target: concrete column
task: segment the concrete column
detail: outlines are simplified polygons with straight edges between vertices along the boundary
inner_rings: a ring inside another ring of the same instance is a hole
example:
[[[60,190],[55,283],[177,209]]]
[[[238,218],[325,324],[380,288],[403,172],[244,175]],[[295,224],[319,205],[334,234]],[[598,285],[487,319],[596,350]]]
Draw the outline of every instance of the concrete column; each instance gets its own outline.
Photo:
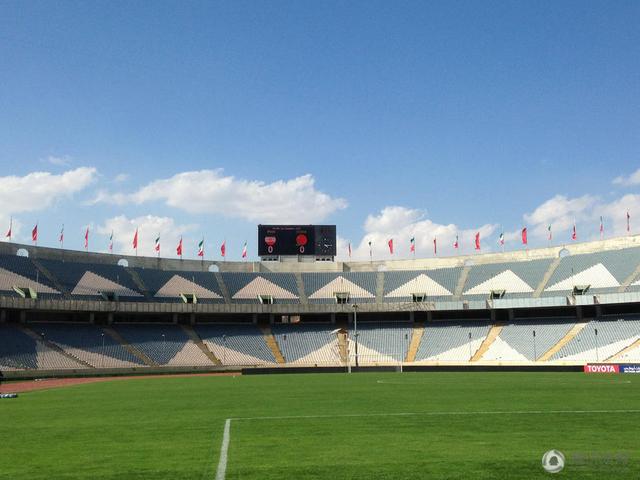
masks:
[[[427,322],[432,322],[433,318],[433,314],[432,311],[427,311]]]
[[[595,308],[596,316],[598,317],[602,316],[602,309],[601,305],[596,305]]]
[[[336,315],[335,313],[331,313],[330,316],[331,320],[330,320],[332,325],[335,325],[336,321]]]
[[[194,326],[196,322],[196,316],[194,312],[191,312],[190,314],[189,321],[191,326]]]
[[[410,322],[414,322],[415,320],[415,313],[414,311],[410,311],[409,314],[409,318]]]
[[[258,323],[258,315],[257,313],[253,313],[252,316],[252,322],[254,325]]]
[[[95,324],[95,314],[94,312],[90,312],[89,315],[89,322],[91,325]]]
[[[19,314],[19,322],[22,324],[26,323],[26,312],[25,310],[21,310]]]
[[[107,316],[107,321],[108,325],[112,325],[114,322],[114,316],[113,312],[109,312]]]
[[[508,319],[511,321],[515,320],[514,319],[514,313],[513,309],[509,309],[508,312]]]
[[[0,310],[0,323],[5,323],[6,321],[6,310]]]
[[[269,316],[269,324],[272,325],[276,322],[274,320],[275,318],[275,317],[273,313],[270,313]]]
[[[177,324],[178,322],[178,315],[177,313],[173,313],[172,316],[172,322],[173,324]]]
[[[493,309],[491,309],[490,312],[490,318],[492,322],[495,322],[496,316],[496,311]]]
[[[577,306],[576,309],[576,316],[579,321],[582,320],[583,317],[582,306]]]

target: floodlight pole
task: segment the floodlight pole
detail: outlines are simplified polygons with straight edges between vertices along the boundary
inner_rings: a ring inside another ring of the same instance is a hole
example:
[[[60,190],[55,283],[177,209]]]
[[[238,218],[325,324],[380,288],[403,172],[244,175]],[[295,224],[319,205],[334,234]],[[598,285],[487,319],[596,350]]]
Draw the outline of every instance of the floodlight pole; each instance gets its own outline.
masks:
[[[358,342],[357,321],[357,308],[358,308],[357,304],[352,304],[352,306],[354,313],[354,326],[355,348],[355,364],[357,368],[359,366],[358,351]]]
[[[104,366],[105,347],[105,338],[104,333],[101,333],[102,341],[102,351],[101,364],[101,368],[105,367]]]
[[[470,331],[468,335],[469,339],[469,361],[471,361],[472,355],[472,347],[471,342],[472,338],[472,334]]]
[[[595,329],[594,330],[595,336],[596,354],[596,360],[598,363],[599,359],[598,342],[598,332],[597,328]]]
[[[223,342],[224,346],[223,353],[223,365],[226,365],[226,352],[227,348],[226,343],[226,336],[227,335],[223,334]]]

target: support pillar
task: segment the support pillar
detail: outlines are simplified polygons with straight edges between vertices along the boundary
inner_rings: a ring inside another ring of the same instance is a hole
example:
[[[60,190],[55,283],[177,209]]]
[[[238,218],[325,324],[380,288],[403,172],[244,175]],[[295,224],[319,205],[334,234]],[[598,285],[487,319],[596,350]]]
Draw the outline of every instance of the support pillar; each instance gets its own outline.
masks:
[[[95,312],[90,312],[89,315],[89,323],[92,325],[96,324],[95,323]]]
[[[107,316],[107,324],[109,325],[113,325],[114,321],[114,316],[113,312],[109,312]]]
[[[433,315],[432,311],[427,311],[427,322],[429,322],[429,323],[433,321]]]
[[[330,320],[332,325],[335,325],[336,321],[336,316],[335,312],[330,314]]]
[[[509,309],[508,312],[508,319],[511,321],[515,320],[514,319],[514,311],[513,309]]]
[[[602,309],[601,305],[596,305],[595,307],[596,317],[601,317],[602,315]]]
[[[177,324],[178,322],[178,315],[177,313],[173,313],[172,316],[172,322],[173,324]]]
[[[415,313],[414,311],[410,311],[409,314],[409,318],[410,322],[414,322],[415,320]]]
[[[269,324],[272,325],[275,323],[275,317],[273,313],[270,313],[269,316]]]
[[[253,313],[252,316],[252,322],[255,326],[258,322],[258,315],[257,313]]]
[[[19,314],[19,322],[22,324],[26,323],[26,312],[25,310],[21,310]]]
[[[194,312],[191,312],[189,318],[189,322],[191,326],[194,326],[196,322],[196,316]]]
[[[6,323],[6,310],[0,310],[0,323]]]
[[[582,306],[577,306],[576,309],[576,316],[578,321],[581,321],[583,318]]]
[[[496,311],[493,309],[491,309],[490,312],[490,318],[492,322],[495,322],[496,316]]]

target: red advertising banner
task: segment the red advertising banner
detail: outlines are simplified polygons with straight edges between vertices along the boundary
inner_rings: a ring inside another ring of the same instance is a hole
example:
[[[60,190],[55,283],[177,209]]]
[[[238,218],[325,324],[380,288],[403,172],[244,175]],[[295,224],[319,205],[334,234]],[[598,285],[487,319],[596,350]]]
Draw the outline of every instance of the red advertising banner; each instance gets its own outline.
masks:
[[[584,373],[619,373],[619,364],[588,364],[584,366]]]

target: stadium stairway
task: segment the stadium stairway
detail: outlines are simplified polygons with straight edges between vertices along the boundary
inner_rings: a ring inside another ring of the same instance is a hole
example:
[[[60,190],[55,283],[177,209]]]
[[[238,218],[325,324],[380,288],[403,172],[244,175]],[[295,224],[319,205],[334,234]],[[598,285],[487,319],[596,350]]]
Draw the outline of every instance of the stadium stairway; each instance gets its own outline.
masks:
[[[379,271],[381,272],[377,272],[376,285],[375,300],[377,304],[383,303],[384,299],[384,271]]]
[[[504,323],[497,323],[492,326],[487,335],[475,353],[470,360],[470,362],[475,362],[479,361],[482,357],[488,350],[495,340],[500,334],[504,326]]]
[[[210,359],[214,365],[220,366],[223,364],[207,346],[193,329],[191,326],[185,325],[180,325],[185,332],[201,351]]]
[[[634,342],[613,355],[609,357],[604,360],[606,362],[615,362],[617,361],[628,352],[634,349],[640,345],[640,338]]]
[[[537,361],[548,361],[556,353],[566,344],[570,341],[586,326],[589,321],[584,321],[575,324],[563,338],[559,340],[559,341],[540,357],[539,357]]]
[[[341,363],[347,366],[348,360],[348,336],[345,334],[340,334],[337,336],[338,340],[338,345]]]
[[[299,300],[301,304],[303,304],[307,305],[309,302],[308,303],[308,298],[305,291],[304,283],[301,272],[296,272],[295,275],[296,287],[297,285]]]
[[[618,292],[621,293],[625,291],[638,275],[640,275],[640,264],[638,264],[638,265],[634,271],[623,281],[618,289]]]
[[[562,259],[562,258],[558,257],[550,264],[548,269],[544,276],[535,290],[532,295],[533,298],[539,298],[551,277],[556,270]]]
[[[152,366],[156,367],[160,365],[153,360],[144,353],[132,345],[114,329],[110,327],[103,327],[104,332],[111,336],[114,340],[118,342],[127,350],[133,355],[139,359],[147,366]]]
[[[470,272],[471,266],[465,266],[462,270],[454,291],[454,299],[460,299],[462,295],[463,290]]]
[[[276,341],[271,330],[270,326],[262,325],[258,328],[262,331],[265,342],[273,354],[275,359],[278,364],[282,364],[286,363],[283,355],[281,351],[279,346]]]
[[[57,279],[41,262],[34,258],[32,258],[31,261],[42,274],[49,280],[56,290],[62,293],[65,298],[71,298],[70,292],[66,289],[63,286]]]
[[[41,342],[49,348],[57,352],[67,358],[79,364],[78,367],[81,368],[83,367],[92,369],[96,367],[84,361],[69,353],[62,348],[56,344],[46,339],[47,338],[43,339],[42,336],[27,326],[25,325],[18,325],[22,332],[34,339],[37,342]]]
[[[126,269],[130,275],[131,279],[138,289],[139,293],[144,295],[145,299],[150,300],[154,300],[151,294],[137,272],[132,268],[126,268]]]
[[[227,287],[220,272],[214,272],[214,275],[219,286],[225,303],[230,304],[231,302],[231,298]]]
[[[414,362],[419,347],[424,333],[424,322],[415,322],[413,326],[411,339],[405,360],[405,362]]]

